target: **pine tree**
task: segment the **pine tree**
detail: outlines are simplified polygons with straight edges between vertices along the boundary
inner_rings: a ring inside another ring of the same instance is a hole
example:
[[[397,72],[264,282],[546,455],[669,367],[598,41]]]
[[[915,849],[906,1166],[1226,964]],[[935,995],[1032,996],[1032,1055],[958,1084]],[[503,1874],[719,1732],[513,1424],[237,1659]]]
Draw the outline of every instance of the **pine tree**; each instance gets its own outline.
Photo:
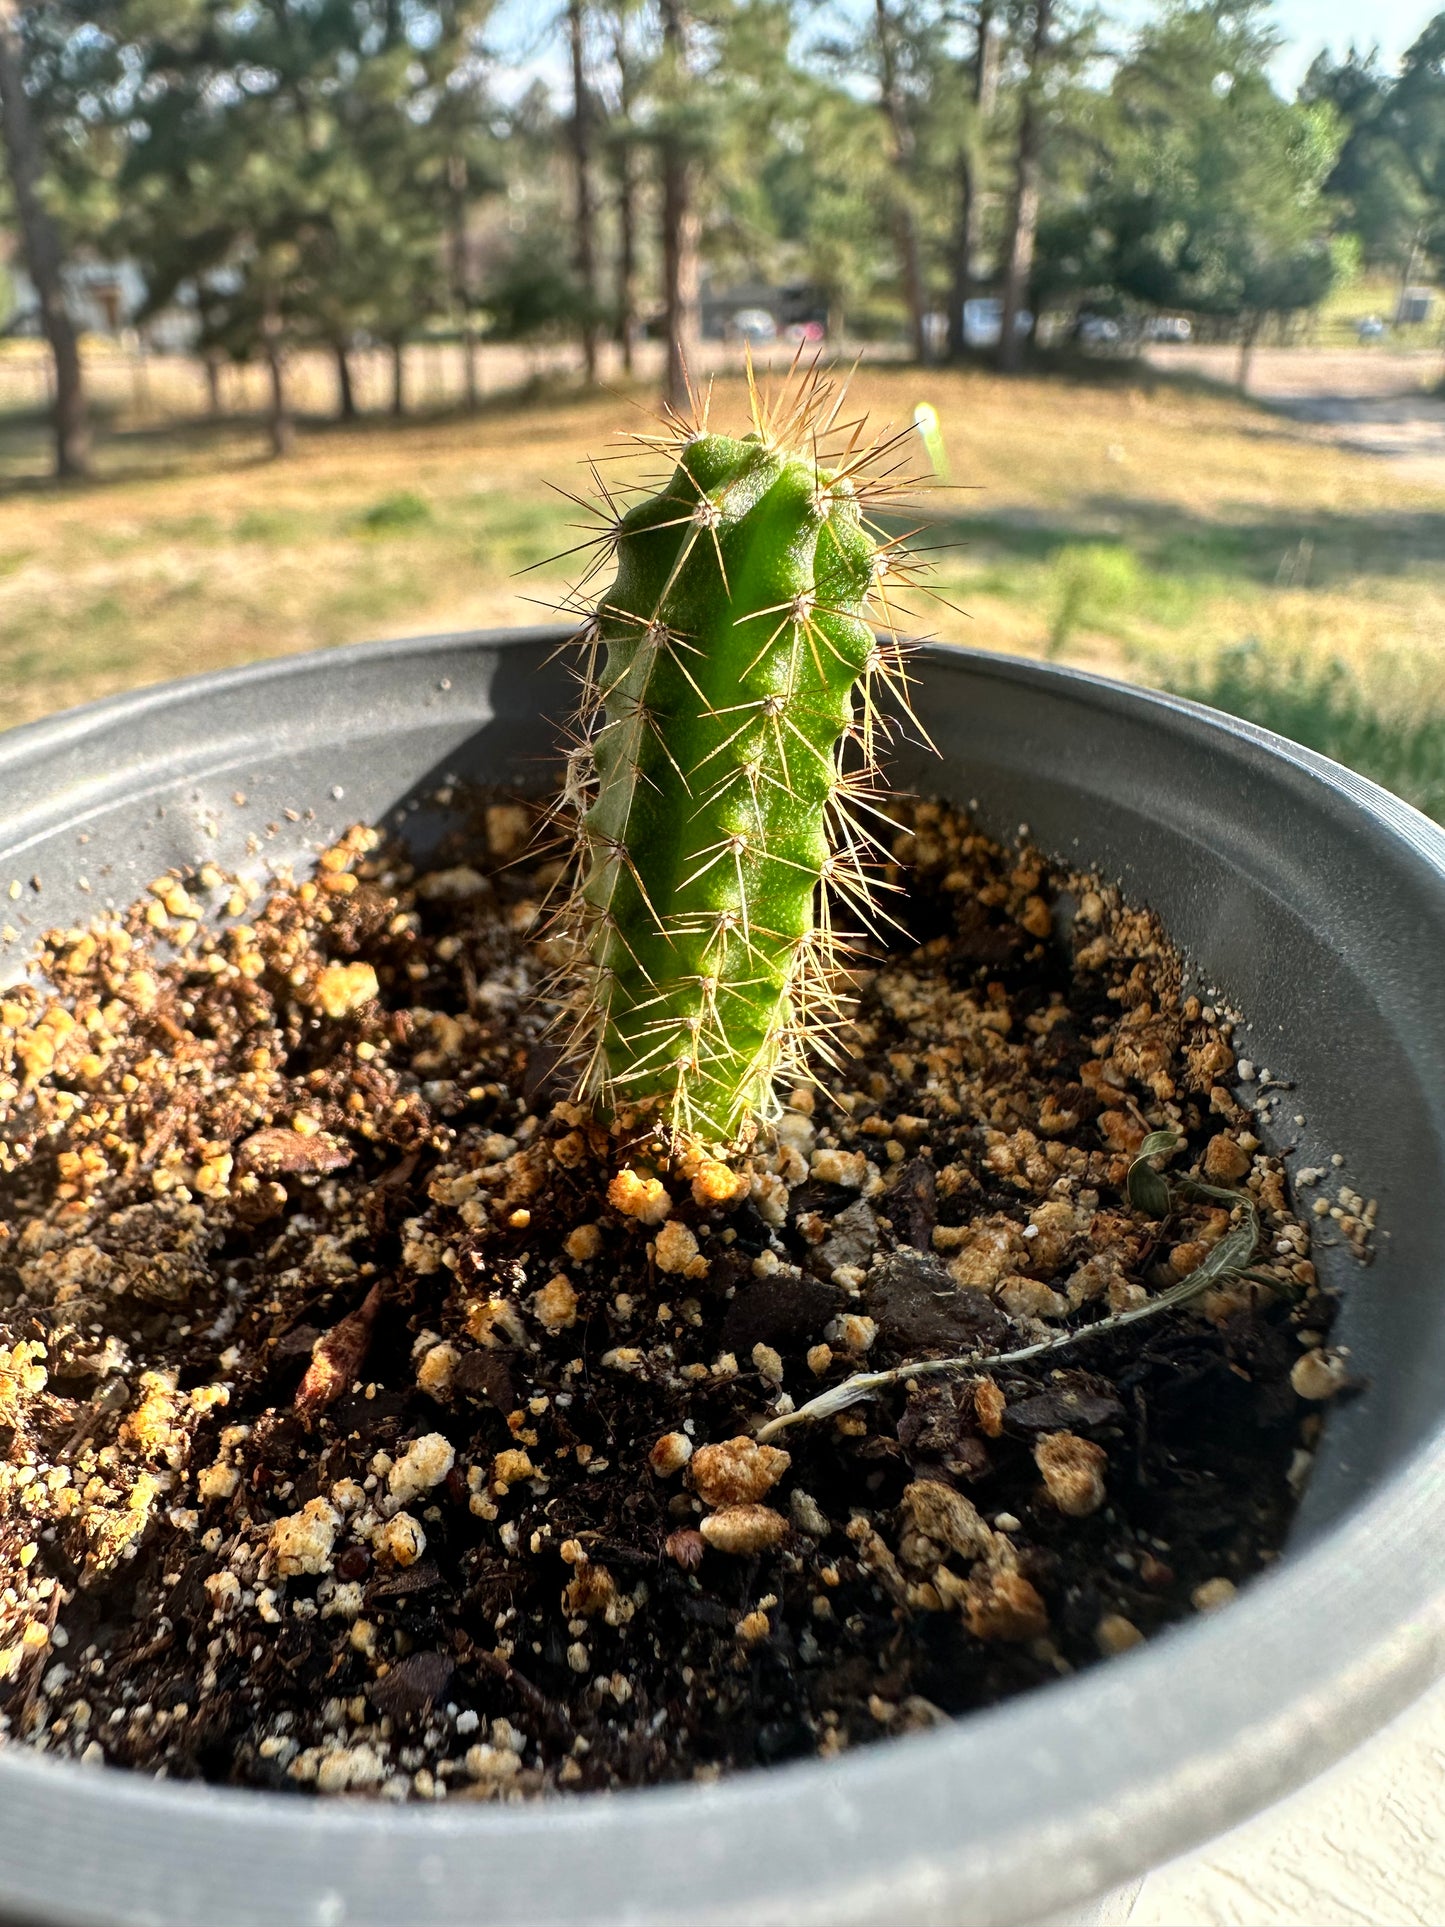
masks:
[[[574,172],[574,201],[575,267],[582,304],[580,330],[585,377],[589,384],[595,382],[598,373],[599,309],[597,286],[597,244],[593,165],[594,102],[587,79],[588,57],[588,17],[584,0],[568,0],[568,31],[572,86],[572,110],[569,128]]]
[[[1020,25],[1026,64],[1021,87],[1013,173],[1012,204],[1003,264],[1001,330],[998,359],[1001,371],[1015,373],[1021,364],[1023,349],[1018,322],[1026,304],[1033,263],[1042,183],[1044,124],[1043,92],[1052,58],[1057,0],[1025,0]]]
[[[638,119],[639,104],[649,77],[650,57],[640,29],[640,0],[612,0],[602,15],[602,32],[610,53],[610,97],[603,139],[613,190],[615,245],[612,304],[613,324],[625,374],[633,374],[639,326],[638,306],[641,235],[641,201],[643,186],[638,161],[643,141]]]
[[[1445,271],[1445,13],[1437,14],[1407,51],[1383,117],[1397,155],[1408,169],[1420,207],[1420,216],[1411,247],[1411,260],[1430,259],[1437,272]]]
[[[1239,384],[1247,383],[1250,355],[1267,316],[1307,308],[1322,299],[1338,274],[1340,255],[1323,190],[1338,157],[1344,127],[1333,107],[1323,101],[1285,102],[1274,90],[1268,67],[1276,45],[1265,7],[1251,0],[1178,2],[1143,32],[1113,78],[1098,158],[1063,226],[1072,237],[1052,236],[1049,253],[1074,253],[1088,285],[1139,303],[1212,316],[1232,326],[1241,344]]]
[[[658,142],[661,197],[662,316],[666,340],[665,394],[672,407],[682,408],[688,397],[690,367],[699,331],[699,218],[696,197],[695,133],[687,124],[695,106],[691,43],[693,27],[686,0],[659,0],[663,41],[662,96]]]
[[[997,102],[1002,41],[999,0],[978,0],[966,10],[966,47],[958,62],[959,123],[956,138],[956,223],[953,236],[948,329],[948,352],[955,360],[967,351],[963,307],[973,294],[989,185],[990,140]]]
[[[350,344],[363,329],[400,346],[418,325],[450,304],[445,254],[449,224],[457,220],[450,173],[480,130],[477,36],[488,6],[443,4],[403,11],[386,0],[322,0],[308,7],[270,5],[241,11],[220,0],[191,0],[138,42],[139,79],[132,110],[145,124],[123,170],[125,240],[146,266],[152,307],[164,306],[181,291],[204,289],[202,347],[264,362],[270,375],[269,432],[274,453],[285,453],[293,436],[284,380],[287,354],[298,343],[319,342],[336,356],[344,410],[348,383],[341,373]]]
[[[874,0],[875,42],[880,105],[889,131],[893,181],[889,199],[889,219],[896,247],[900,282],[905,304],[914,359],[921,364],[928,359],[927,314],[928,304],[917,218],[913,204],[911,176],[917,140],[905,99],[900,30],[886,0]]]
[[[29,92],[35,80],[35,41],[54,20],[55,10],[23,9],[13,0],[0,0],[0,134],[27,267],[38,298],[41,327],[52,355],[56,399],[53,416],[56,476],[65,481],[90,473],[91,449],[89,410],[77,331],[66,301],[64,240],[46,189],[52,185],[53,166],[46,150],[42,121]]]

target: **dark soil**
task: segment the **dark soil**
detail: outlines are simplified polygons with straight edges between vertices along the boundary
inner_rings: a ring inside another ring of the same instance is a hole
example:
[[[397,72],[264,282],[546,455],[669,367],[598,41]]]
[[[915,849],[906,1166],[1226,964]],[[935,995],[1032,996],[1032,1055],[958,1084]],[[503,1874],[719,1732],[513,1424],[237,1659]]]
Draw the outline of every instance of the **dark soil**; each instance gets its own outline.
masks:
[[[681,1779],[839,1749],[933,1723],[1091,1664],[1227,1597],[1279,1548],[1327,1396],[1343,1382],[1302,1227],[1234,1085],[1230,1016],[1185,993],[1180,960],[1155,922],[1107,887],[989,842],[934,805],[897,842],[911,936],[860,973],[847,1087],[794,1094],[777,1136],[732,1168],[599,1127],[567,1101],[537,991],[548,962],[536,906],[551,873],[514,862],[527,828],[515,806],[494,806],[453,864],[419,877],[362,831],[322,856],[316,879],[246,896],[219,873],[157,881],[148,909],[49,941],[50,989],[22,988],[0,1007],[0,1738],[172,1776],[287,1789],[491,1797]],[[860,1369],[1023,1346],[1143,1304],[1201,1264],[1240,1211],[1181,1195],[1161,1221],[1130,1208],[1123,1184],[1145,1132],[1170,1124],[1188,1140],[1169,1168],[1248,1189],[1263,1228],[1252,1281],[1228,1275],[1194,1302],[1025,1363],[920,1380],[755,1445],[757,1428]]]

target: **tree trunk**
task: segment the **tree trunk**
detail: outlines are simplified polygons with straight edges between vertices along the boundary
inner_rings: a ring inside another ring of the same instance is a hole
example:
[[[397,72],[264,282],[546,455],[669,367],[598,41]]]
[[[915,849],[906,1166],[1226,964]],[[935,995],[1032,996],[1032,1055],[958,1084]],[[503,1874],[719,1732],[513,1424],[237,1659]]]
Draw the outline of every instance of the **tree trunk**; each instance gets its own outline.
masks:
[[[584,0],[569,0],[568,14],[573,90],[573,110],[569,129],[575,176],[575,264],[583,305],[580,332],[585,378],[590,385],[597,379],[599,338],[596,263],[595,212],[592,177],[591,108],[585,77],[585,25]]]
[[[616,176],[617,250],[615,265],[616,334],[624,373],[633,375],[637,329],[637,191],[632,133],[635,98],[634,72],[627,44],[627,11],[617,10],[613,35],[613,58],[618,78],[617,113],[617,136],[612,151]]]
[[[338,419],[344,422],[355,421],[358,411],[348,349],[345,343],[337,341],[333,346],[338,382]]]
[[[391,414],[396,418],[404,417],[406,411],[405,392],[405,341],[399,338],[390,342],[392,370]]]
[[[479,404],[478,345],[476,329],[468,310],[462,325],[462,342],[465,403],[468,412],[475,412]]]
[[[1241,395],[1247,394],[1254,351],[1263,324],[1264,316],[1260,311],[1253,311],[1245,315],[1240,343],[1240,351],[1236,373],[1236,387]]]
[[[465,399],[468,411],[475,411],[478,405],[477,339],[472,307],[466,231],[467,179],[465,160],[455,154],[448,160],[448,180],[451,193],[451,262],[454,300],[458,311],[460,335],[462,344]]]
[[[1402,267],[1397,296],[1396,318],[1402,313],[1404,299],[1415,278],[1418,260],[1426,238],[1426,226],[1422,223],[1415,230],[1408,255]]]
[[[1004,373],[1018,373],[1023,362],[1023,343],[1018,319],[1026,310],[1028,282],[1032,267],[1039,201],[1038,169],[1036,160],[1024,166],[1021,159],[1016,185],[1014,214],[1005,263],[998,365]]]
[[[146,342],[138,338],[132,363],[133,405],[138,420],[148,420],[151,410],[151,395]]]
[[[269,380],[269,404],[267,421],[271,450],[274,457],[285,458],[293,452],[295,440],[295,428],[285,389],[283,356],[278,347],[268,342],[266,352]]]
[[[692,167],[678,119],[687,71],[687,22],[682,0],[661,0],[664,44],[671,57],[678,96],[673,102],[673,115],[661,142],[663,291],[664,324],[667,341],[666,398],[674,409],[688,406],[690,357],[694,359],[699,319],[698,219],[693,200]]]
[[[975,49],[965,74],[970,113],[960,144],[958,160],[958,198],[949,307],[948,353],[951,359],[963,358],[968,348],[964,320],[964,306],[976,289],[976,265],[984,204],[984,179],[989,125],[996,99],[1000,40],[994,31],[995,0],[981,0],[977,8]]]
[[[698,220],[691,199],[687,162],[674,154],[664,164],[663,224],[664,320],[667,336],[666,394],[670,404],[680,409],[689,404],[690,369],[696,358],[699,318]]]
[[[925,290],[916,224],[911,207],[900,199],[894,206],[892,221],[896,246],[899,256],[904,297],[908,312],[912,353],[917,364],[926,364],[929,358]]]
[[[968,350],[964,313],[965,305],[972,297],[974,285],[973,264],[976,252],[976,229],[978,198],[973,154],[965,147],[959,157],[958,185],[959,199],[953,251],[953,270],[950,291],[948,326],[948,356],[955,361],[962,358]]]
[[[262,333],[269,380],[269,401],[267,421],[272,455],[277,458],[287,457],[294,448],[295,428],[285,389],[283,350],[280,319],[273,294],[268,291],[263,298]]]
[[[213,352],[207,352],[203,357],[203,366],[207,388],[208,412],[212,418],[218,418],[222,412],[222,405],[219,358]]]
[[[77,334],[64,300],[60,238],[39,191],[44,160],[24,84],[24,56],[16,0],[0,0],[0,129],[28,270],[38,295],[41,323],[54,363],[55,472],[61,480],[84,476],[90,472],[91,448],[87,400]]]
[[[916,221],[909,196],[909,174],[914,142],[898,87],[892,23],[884,0],[875,0],[879,61],[880,102],[890,130],[892,166],[895,178],[890,217],[914,358],[921,364],[928,360],[926,296]]]
[[[998,367],[1005,373],[1018,373],[1023,357],[1023,347],[1016,320],[1025,309],[1034,255],[1040,192],[1042,121],[1040,95],[1049,53],[1049,36],[1055,0],[1035,0],[1028,68],[1021,101],[1016,158],[1014,205],[1005,262]]]
[[[623,370],[629,377],[634,372],[635,346],[637,332],[636,293],[636,188],[630,144],[624,144],[619,157],[618,204],[618,249],[616,275],[617,311],[617,337],[621,353]]]

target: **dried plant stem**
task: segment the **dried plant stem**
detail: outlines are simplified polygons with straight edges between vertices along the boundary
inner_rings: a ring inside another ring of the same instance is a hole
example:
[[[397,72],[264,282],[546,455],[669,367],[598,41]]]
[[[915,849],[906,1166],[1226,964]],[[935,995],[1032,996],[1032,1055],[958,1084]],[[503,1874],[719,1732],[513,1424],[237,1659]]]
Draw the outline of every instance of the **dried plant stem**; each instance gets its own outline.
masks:
[[[796,1423],[826,1419],[887,1388],[910,1380],[1019,1363],[1060,1351],[1085,1339],[1117,1330],[1190,1302],[1211,1286],[1231,1277],[1249,1275],[1248,1267],[1259,1238],[1258,1216],[1253,1201],[1203,1186],[1194,1186],[1243,1206],[1243,1221],[1222,1238],[1206,1260],[1183,1279],[1144,1304],[1007,1353],[974,1352],[946,1358],[910,1362],[884,1371],[855,1374],[794,1411],[774,1417],[756,1433],[762,1443]]]

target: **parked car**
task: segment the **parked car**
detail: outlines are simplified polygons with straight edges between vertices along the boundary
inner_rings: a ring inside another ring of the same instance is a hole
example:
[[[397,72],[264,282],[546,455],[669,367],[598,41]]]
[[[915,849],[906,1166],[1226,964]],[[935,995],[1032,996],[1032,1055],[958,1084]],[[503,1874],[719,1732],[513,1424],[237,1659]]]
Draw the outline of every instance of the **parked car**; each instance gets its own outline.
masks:
[[[1074,339],[1080,346],[1093,348],[1118,346],[1123,338],[1123,331],[1119,322],[1111,317],[1086,313],[1079,316],[1074,329]]]
[[[1356,327],[1357,338],[1362,343],[1381,340],[1387,332],[1386,325],[1382,319],[1374,314],[1360,319]]]
[[[995,347],[1001,342],[1003,306],[1001,299],[994,297],[980,297],[965,301],[963,311],[964,337],[968,347],[981,349]],[[1015,330],[1020,335],[1028,336],[1033,326],[1033,314],[1025,309],[1020,309],[1015,317]]]
[[[1192,337],[1192,322],[1185,316],[1157,315],[1146,318],[1141,329],[1145,341],[1172,343],[1188,343]]]
[[[752,342],[767,342],[775,339],[778,332],[775,320],[767,310],[755,307],[739,309],[733,317],[731,331],[736,338]]]

